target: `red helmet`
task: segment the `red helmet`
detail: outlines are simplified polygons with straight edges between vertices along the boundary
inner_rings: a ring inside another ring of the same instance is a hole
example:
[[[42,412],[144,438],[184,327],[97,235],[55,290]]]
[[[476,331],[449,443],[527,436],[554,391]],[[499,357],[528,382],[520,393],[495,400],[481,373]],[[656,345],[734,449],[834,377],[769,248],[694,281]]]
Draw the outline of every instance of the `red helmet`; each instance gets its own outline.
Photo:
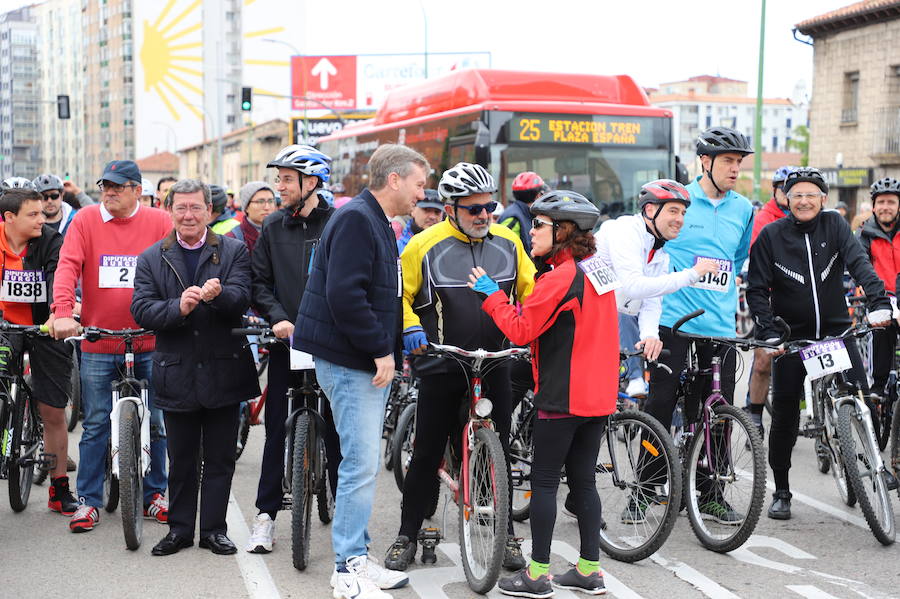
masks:
[[[525,191],[542,189],[545,185],[543,180],[537,173],[529,171],[525,171],[516,176],[512,184],[512,191]]]
[[[663,204],[674,201],[684,204],[686,208],[690,206],[691,201],[689,191],[681,184],[673,180],[667,179],[660,179],[646,183],[642,187],[639,196],[639,203],[641,210],[647,204]]]

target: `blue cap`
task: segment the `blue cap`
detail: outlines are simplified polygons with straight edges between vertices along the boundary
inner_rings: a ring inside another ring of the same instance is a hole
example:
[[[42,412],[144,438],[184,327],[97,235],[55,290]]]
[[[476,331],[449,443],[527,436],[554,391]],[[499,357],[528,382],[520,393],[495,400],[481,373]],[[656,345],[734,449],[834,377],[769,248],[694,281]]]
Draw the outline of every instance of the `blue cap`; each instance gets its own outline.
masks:
[[[425,198],[417,202],[416,206],[420,208],[428,208],[440,210],[443,210],[443,204],[440,200],[437,190],[429,189],[425,189]]]
[[[105,167],[102,175],[98,182],[98,184],[104,180],[119,184],[134,183],[141,184],[142,180],[142,176],[139,168],[135,162],[130,160],[115,160],[108,163]]]

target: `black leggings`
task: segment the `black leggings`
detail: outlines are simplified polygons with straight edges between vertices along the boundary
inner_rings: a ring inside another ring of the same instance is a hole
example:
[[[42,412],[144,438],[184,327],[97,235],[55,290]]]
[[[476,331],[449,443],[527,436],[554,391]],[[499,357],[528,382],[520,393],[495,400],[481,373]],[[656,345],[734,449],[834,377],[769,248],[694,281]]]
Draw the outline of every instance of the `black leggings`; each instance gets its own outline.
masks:
[[[898,328],[897,324],[893,323],[882,330],[873,330],[872,354],[873,376],[873,391],[880,395],[884,394],[886,385],[890,371],[893,365],[893,361],[898,332]]]
[[[599,534],[601,518],[601,506],[595,483],[596,463],[602,435],[607,423],[607,417],[588,418],[582,417],[548,419],[537,418],[533,426],[534,453],[531,474],[532,495],[530,506],[530,523],[532,538],[532,559],[538,563],[550,563],[550,551],[556,516],[556,500],[561,470],[565,466],[570,495],[570,499],[577,514],[580,539],[580,557],[592,561],[599,561]]]
[[[454,439],[454,447],[459,447],[461,424],[467,414],[468,380],[461,371],[457,373],[427,375],[420,378],[416,415],[416,437],[413,455],[404,483],[399,534],[415,540],[423,522],[427,506],[432,505],[439,490],[436,480],[436,473],[440,465],[448,438]],[[511,414],[511,390],[508,366],[494,368],[483,380],[484,393],[493,403],[492,416],[506,456],[509,452],[509,437]],[[508,532],[512,534],[511,518],[508,523]],[[506,460],[507,474],[509,480],[509,464]]]
[[[791,466],[791,455],[799,430],[800,415],[799,404],[804,395],[803,386],[806,372],[798,353],[783,355],[774,360],[772,371],[772,422],[769,437],[769,464],[772,469],[776,490],[789,490],[789,470]],[[848,374],[848,379],[860,386],[864,392],[868,392],[867,378],[855,340],[850,339],[845,342],[853,367]]]

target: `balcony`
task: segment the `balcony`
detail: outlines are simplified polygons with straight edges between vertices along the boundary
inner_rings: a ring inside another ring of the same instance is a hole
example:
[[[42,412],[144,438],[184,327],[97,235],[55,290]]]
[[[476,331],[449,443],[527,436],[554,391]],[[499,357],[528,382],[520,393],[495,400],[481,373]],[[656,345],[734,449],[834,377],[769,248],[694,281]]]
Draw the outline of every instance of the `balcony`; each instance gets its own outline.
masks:
[[[881,166],[892,165],[900,165],[900,106],[892,106],[878,109],[875,114],[874,140],[872,158],[875,163]]]

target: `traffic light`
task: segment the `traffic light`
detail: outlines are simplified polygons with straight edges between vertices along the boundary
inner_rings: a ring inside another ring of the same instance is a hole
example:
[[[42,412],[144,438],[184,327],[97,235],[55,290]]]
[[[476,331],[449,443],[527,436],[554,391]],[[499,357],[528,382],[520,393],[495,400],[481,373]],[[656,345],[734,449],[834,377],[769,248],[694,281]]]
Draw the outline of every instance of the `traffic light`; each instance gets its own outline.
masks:
[[[242,87],[241,100],[241,111],[251,111],[252,107],[252,87]]]
[[[57,103],[58,119],[70,119],[70,114],[69,95],[57,95]]]

